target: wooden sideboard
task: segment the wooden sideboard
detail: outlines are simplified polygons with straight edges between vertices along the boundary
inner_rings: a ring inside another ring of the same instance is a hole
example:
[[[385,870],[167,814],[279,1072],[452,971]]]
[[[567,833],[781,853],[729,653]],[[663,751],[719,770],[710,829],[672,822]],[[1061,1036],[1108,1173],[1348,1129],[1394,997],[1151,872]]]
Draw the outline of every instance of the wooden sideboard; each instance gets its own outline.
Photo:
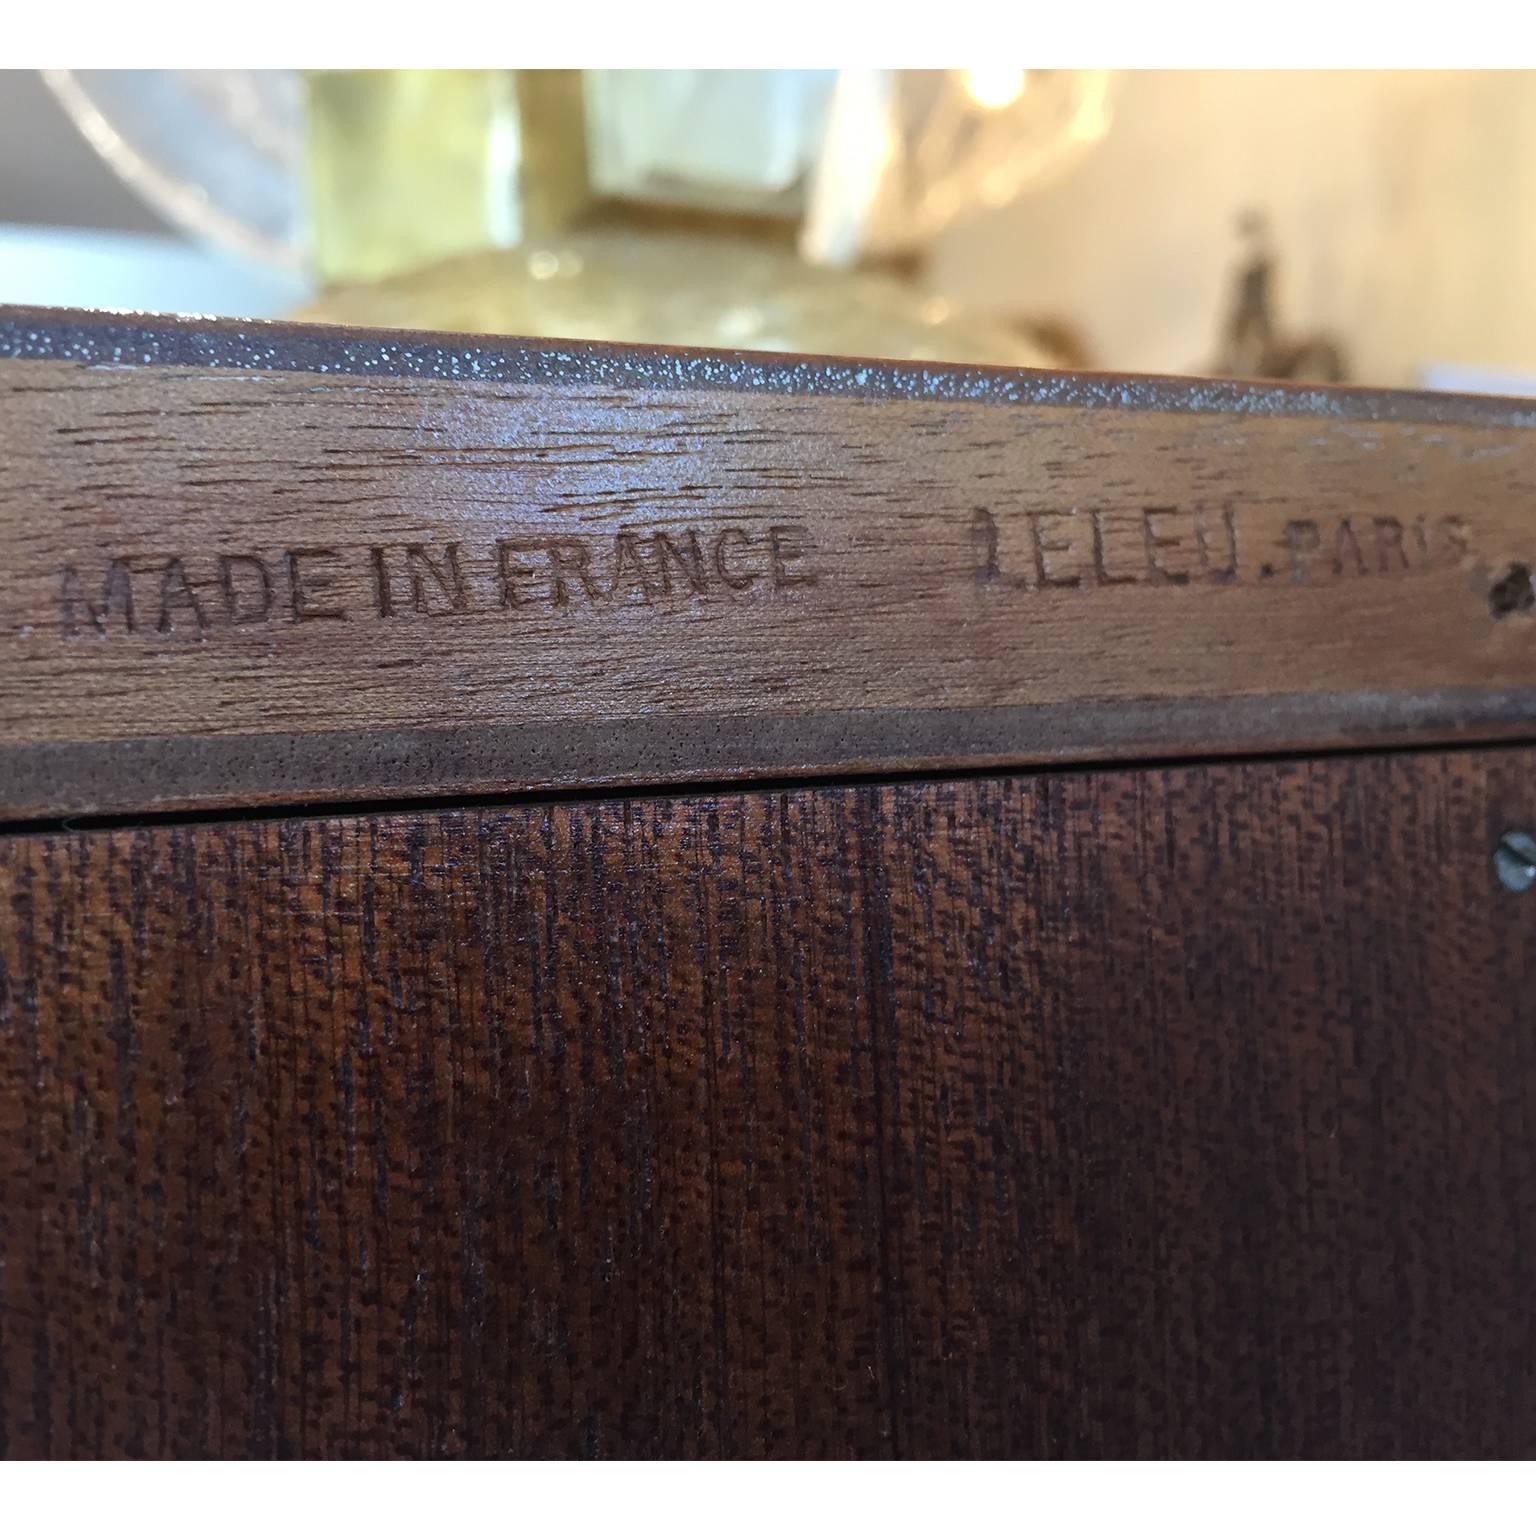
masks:
[[[1535,899],[1517,835],[1536,826],[1536,404],[1452,397],[574,346],[8,309],[0,315],[0,1442],[9,1456],[1524,1456],[1536,1452],[1536,1142]]]

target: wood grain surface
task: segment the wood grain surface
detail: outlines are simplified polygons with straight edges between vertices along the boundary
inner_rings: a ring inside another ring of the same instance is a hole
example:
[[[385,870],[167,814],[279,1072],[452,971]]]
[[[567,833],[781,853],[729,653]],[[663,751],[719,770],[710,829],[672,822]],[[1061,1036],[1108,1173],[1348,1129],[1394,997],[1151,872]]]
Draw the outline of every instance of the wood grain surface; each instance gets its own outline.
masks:
[[[1498,886],[1489,855],[1503,829],[1536,824],[1536,750],[1394,755],[388,816],[54,832],[0,840],[0,1442],[9,1455],[1528,1455],[1536,1450],[1536,1049],[1529,996],[1536,901]]]
[[[13,310],[0,315],[0,814],[13,817],[918,768],[1531,735],[1536,715],[1535,407],[1492,400],[559,345]]]

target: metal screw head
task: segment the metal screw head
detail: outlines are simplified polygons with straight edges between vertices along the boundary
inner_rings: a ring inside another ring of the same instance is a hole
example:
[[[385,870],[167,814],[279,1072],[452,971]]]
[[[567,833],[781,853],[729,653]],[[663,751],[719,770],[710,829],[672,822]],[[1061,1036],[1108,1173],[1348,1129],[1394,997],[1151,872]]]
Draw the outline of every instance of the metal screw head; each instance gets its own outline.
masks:
[[[1536,884],[1536,838],[1524,831],[1512,831],[1504,834],[1494,852],[1494,865],[1500,883],[1507,889],[1514,892],[1524,892]]]

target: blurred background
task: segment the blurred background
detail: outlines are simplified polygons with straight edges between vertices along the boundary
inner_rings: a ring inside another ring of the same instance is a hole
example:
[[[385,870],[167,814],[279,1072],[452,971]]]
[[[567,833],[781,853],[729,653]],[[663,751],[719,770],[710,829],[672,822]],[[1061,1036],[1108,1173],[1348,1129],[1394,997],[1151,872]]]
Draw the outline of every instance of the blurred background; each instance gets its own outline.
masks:
[[[981,362],[1536,392],[1536,72],[1043,72],[993,67],[943,71],[0,71],[0,302],[51,304]]]

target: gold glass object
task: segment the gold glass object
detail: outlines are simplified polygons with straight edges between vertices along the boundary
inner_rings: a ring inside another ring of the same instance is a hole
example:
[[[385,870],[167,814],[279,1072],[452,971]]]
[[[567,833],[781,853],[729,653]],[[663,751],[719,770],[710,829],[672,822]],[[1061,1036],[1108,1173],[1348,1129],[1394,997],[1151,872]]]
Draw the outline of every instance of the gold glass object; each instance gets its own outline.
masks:
[[[307,150],[311,264],[322,283],[375,280],[457,254],[508,246],[518,238],[516,181],[519,146],[511,75],[499,70],[312,71],[307,77]]]
[[[1106,130],[1109,76],[1093,71],[1033,71],[993,66],[968,70],[347,71],[177,70],[46,71],[50,85],[90,141],[154,206],[189,230],[273,264],[308,270],[322,289],[305,318],[638,341],[1020,363],[1042,360],[1016,323],[958,312],[919,287],[923,251],[946,225],[1059,173]],[[1026,327],[1062,357],[1047,325]]]
[[[978,317],[968,317],[887,272],[845,271],[808,261],[794,247],[812,157],[806,145],[819,134],[833,92],[812,81],[793,104],[820,117],[772,135],[748,119],[737,143],[689,140],[665,120],[666,81],[583,80],[579,72],[473,72],[422,80],[420,71],[311,76],[309,101],[316,252],[320,272],[339,278],[301,318],[348,324],[660,344],[1030,365],[1044,360],[1024,336]],[[678,111],[717,112],[716,133],[730,134],[730,95],[709,101],[674,91]],[[487,194],[499,184],[516,213],[498,223]],[[412,228],[411,207],[442,223],[429,233]],[[670,212],[655,200],[670,171],[675,191]],[[513,172],[497,145],[516,143]],[[627,179],[649,202],[623,197]],[[431,245],[444,260],[419,259]]]

